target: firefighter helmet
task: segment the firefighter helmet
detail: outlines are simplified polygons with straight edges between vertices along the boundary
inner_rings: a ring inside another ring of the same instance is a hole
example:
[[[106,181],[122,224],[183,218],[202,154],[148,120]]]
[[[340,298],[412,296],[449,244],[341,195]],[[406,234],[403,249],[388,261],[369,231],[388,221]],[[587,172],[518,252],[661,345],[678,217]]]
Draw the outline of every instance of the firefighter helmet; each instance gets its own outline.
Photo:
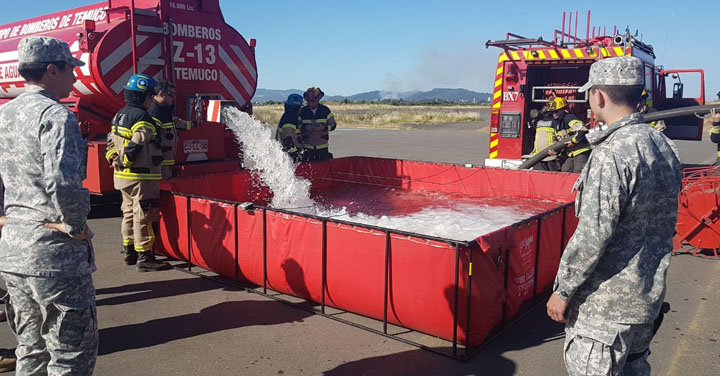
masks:
[[[156,81],[152,78],[144,74],[133,74],[130,78],[124,88],[127,90],[141,92],[146,93],[151,92],[156,84]]]
[[[324,96],[324,92],[317,87],[311,87],[306,90],[303,96],[304,99],[310,101],[318,101]]]
[[[302,106],[303,102],[303,98],[301,95],[297,94],[290,94],[287,99],[285,103],[285,105],[290,106],[295,106],[299,107]]]
[[[564,108],[567,107],[567,102],[564,98],[560,97],[553,97],[548,103],[548,109],[551,111],[556,111]]]

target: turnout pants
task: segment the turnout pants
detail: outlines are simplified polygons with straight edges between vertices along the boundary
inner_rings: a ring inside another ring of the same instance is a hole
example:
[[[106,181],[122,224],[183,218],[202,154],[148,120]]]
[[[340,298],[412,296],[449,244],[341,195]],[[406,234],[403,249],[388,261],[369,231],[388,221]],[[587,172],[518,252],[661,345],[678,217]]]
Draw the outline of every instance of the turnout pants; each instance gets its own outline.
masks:
[[[566,325],[566,334],[564,346],[564,360],[569,376],[589,375],[616,376],[650,376],[650,365],[647,360],[649,353],[648,349],[653,336],[653,324],[622,324],[602,321],[590,318],[584,318],[578,319],[577,311],[568,313],[568,321]],[[632,360],[627,359],[633,353]]]
[[[533,165],[533,170],[544,171],[550,171],[555,172],[560,171],[560,164],[558,160],[556,159],[552,159],[554,160],[546,161],[542,161],[538,162],[534,167]]]
[[[122,201],[121,208],[123,215],[121,230],[124,246],[133,245],[136,252],[141,252],[151,251],[155,237],[152,224],[159,220],[159,181],[155,180],[138,180],[120,190],[122,195]]]
[[[311,148],[308,148],[303,151],[303,160],[307,162],[320,162],[328,160],[333,158],[333,154],[329,152],[328,148],[315,149]]]
[[[18,342],[16,353],[17,358],[16,375],[92,375],[96,360],[99,340],[93,281],[90,274],[74,277],[38,277],[6,273],[1,273],[8,289],[6,300],[6,310],[9,325]]]
[[[583,168],[587,162],[589,158],[590,152],[585,152],[572,157],[568,157],[564,162],[561,169],[562,172],[570,172],[577,173],[581,172]]]

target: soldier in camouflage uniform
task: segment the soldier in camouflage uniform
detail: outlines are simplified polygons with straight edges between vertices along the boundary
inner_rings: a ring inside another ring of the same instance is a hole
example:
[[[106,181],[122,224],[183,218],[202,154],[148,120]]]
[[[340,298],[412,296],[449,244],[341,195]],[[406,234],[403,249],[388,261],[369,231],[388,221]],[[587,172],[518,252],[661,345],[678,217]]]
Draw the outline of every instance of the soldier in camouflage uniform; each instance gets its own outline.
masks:
[[[19,71],[28,83],[25,92],[0,108],[0,174],[5,184],[5,206],[7,218],[0,241],[0,273],[10,291],[6,309],[10,326],[17,339],[17,375],[41,374],[58,375],[90,375],[93,371],[97,354],[98,338],[94,288],[91,273],[96,269],[90,231],[85,221],[90,208],[88,191],[82,187],[87,149],[75,117],[59,100],[69,94],[75,81],[74,67],[84,65],[81,61],[73,58],[67,44],[57,39],[45,37],[26,37],[18,45]]]
[[[0,349],[0,373],[11,371],[15,369],[16,359],[14,356],[14,349]],[[0,237],[1,235],[3,226],[5,225],[7,218],[4,211],[4,186],[0,175]],[[0,310],[0,321],[6,321],[7,317],[4,310]],[[0,289],[0,294],[5,300],[7,293],[5,290]],[[0,304],[4,304],[4,300],[0,302],[0,303]]]
[[[678,195],[681,183],[681,166],[675,146],[666,136],[648,126],[635,108],[644,84],[643,63],[634,56],[604,59],[592,65],[588,82],[579,91],[589,90],[590,105],[598,120],[608,124],[607,129],[586,135],[593,150],[574,187],[577,191],[576,207],[579,223],[563,254],[551,297],[547,305],[549,316],[555,321],[566,322],[565,362],[569,375],[650,375],[649,346],[653,333],[653,322],[658,316],[665,293],[665,279],[672,249],[672,238],[677,217]]]

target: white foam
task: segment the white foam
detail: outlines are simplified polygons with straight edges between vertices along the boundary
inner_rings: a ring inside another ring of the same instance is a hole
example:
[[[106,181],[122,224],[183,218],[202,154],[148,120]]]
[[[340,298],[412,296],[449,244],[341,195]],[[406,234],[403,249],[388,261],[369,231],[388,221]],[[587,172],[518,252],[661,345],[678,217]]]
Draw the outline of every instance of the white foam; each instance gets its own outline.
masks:
[[[452,207],[426,207],[415,213],[398,216],[371,216],[363,213],[353,214],[348,213],[346,208],[318,210],[317,215],[326,216],[342,220],[386,228],[455,240],[472,240],[477,237],[516,223],[533,215],[533,212],[513,207],[504,207],[484,205],[460,204]]]

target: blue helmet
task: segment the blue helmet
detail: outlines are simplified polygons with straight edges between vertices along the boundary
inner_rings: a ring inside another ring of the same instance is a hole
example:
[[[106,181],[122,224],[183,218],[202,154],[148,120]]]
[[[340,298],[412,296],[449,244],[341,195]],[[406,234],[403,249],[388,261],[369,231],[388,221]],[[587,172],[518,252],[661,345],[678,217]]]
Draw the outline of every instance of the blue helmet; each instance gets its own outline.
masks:
[[[130,78],[124,88],[125,90],[136,91],[146,93],[151,92],[156,84],[155,80],[147,75],[143,74],[133,74]]]
[[[301,95],[297,94],[290,94],[287,99],[285,103],[285,105],[290,106],[297,106],[299,107],[303,105],[303,98]]]

